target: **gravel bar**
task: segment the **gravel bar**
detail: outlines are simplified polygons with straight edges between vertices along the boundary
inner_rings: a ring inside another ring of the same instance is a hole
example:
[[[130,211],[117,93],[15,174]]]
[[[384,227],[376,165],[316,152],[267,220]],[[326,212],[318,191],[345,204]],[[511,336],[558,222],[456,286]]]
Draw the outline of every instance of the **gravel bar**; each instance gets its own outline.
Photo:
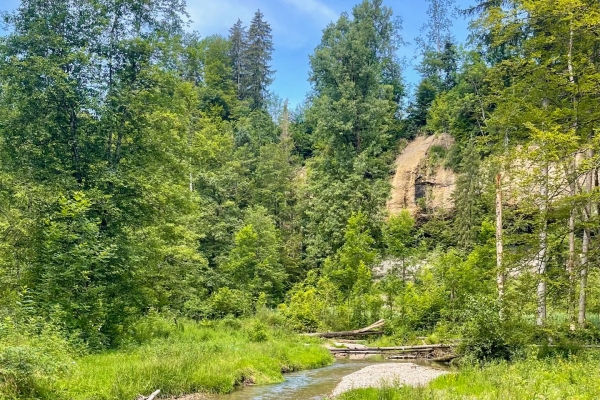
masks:
[[[445,371],[410,363],[381,363],[383,364],[371,365],[344,377],[331,394],[335,397],[352,389],[363,388],[380,387],[398,385],[421,386],[440,376],[449,373]]]

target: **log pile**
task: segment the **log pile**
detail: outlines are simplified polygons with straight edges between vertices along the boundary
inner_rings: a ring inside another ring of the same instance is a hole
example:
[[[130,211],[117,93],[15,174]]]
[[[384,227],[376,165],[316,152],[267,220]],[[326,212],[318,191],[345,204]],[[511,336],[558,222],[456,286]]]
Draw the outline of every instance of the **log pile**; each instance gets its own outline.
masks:
[[[385,325],[385,321],[386,320],[382,319],[364,328],[350,331],[329,332],[313,333],[308,333],[304,335],[325,338],[337,338],[344,337],[363,336],[368,335],[383,334],[381,329]]]
[[[454,353],[455,345],[447,344],[434,344],[430,345],[403,346],[385,347],[373,347],[351,348],[327,348],[334,356],[339,357],[355,356],[380,355],[387,359],[429,359],[437,361],[448,361],[456,357]]]
[[[336,357],[364,357],[368,355],[381,355],[388,359],[427,359],[439,361],[448,361],[456,357],[454,353],[455,344],[440,344],[408,346],[382,347],[368,347],[363,345],[357,344],[344,345],[343,343],[338,343],[341,347],[328,347],[328,350]],[[307,333],[303,335],[324,338],[342,338],[381,334],[383,333],[382,329],[386,320],[382,319],[366,327],[355,330],[348,331]],[[346,342],[357,342],[350,340],[340,340]]]

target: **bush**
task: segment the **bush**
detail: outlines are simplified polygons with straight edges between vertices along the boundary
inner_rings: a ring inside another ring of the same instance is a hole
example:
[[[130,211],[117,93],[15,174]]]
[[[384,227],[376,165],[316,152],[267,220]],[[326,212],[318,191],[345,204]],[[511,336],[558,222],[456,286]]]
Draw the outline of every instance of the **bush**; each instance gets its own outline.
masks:
[[[247,330],[248,339],[252,342],[258,343],[265,342],[269,340],[269,336],[267,326],[260,322],[256,321],[251,323]]]
[[[566,326],[562,326],[558,328],[550,326],[536,330],[534,339],[536,343],[541,343],[538,349],[537,356],[538,359],[551,358],[567,358],[580,354],[583,349],[581,343],[591,342],[588,332],[584,329],[572,331]]]
[[[530,328],[518,318],[507,315],[501,316],[498,302],[488,298],[469,298],[467,302],[467,306],[463,316],[465,323],[462,328],[462,341],[459,349],[460,353],[474,360],[486,362],[497,359],[506,360],[511,360],[524,355]]]
[[[0,323],[0,399],[31,398],[36,398],[45,393],[51,393],[57,376],[66,372],[72,364],[72,349],[68,342],[59,335],[55,327],[42,326],[40,331],[40,325],[21,321],[17,324],[12,320],[7,318]]]
[[[220,321],[220,325],[226,329],[229,330],[236,331],[241,330],[243,325],[241,320],[237,318],[236,318],[232,315],[228,315]]]
[[[183,329],[183,325],[177,323],[177,320],[175,316],[163,314],[161,315],[155,311],[151,311],[147,316],[141,318],[132,325],[130,336],[130,341],[138,344],[142,344],[158,338],[168,338],[179,330]]]

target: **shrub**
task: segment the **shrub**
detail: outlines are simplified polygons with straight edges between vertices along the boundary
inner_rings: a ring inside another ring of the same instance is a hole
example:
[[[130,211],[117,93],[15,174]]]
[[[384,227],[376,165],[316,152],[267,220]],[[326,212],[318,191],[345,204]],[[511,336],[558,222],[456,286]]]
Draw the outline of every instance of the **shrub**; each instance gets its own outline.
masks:
[[[241,320],[236,318],[232,315],[228,315],[220,321],[221,326],[228,330],[236,331],[242,329],[243,324],[242,324]]]
[[[257,321],[253,321],[255,322],[251,323],[247,330],[247,334],[248,338],[251,342],[257,342],[255,343],[265,342],[269,340],[269,336],[267,328],[263,323]]]
[[[141,318],[131,325],[130,341],[140,344],[146,343],[157,338],[168,338],[180,329],[183,329],[183,325],[177,323],[177,320],[175,316],[163,314],[159,315],[156,311],[152,311],[146,316]]]
[[[484,298],[471,298],[467,300],[467,306],[462,317],[466,321],[462,328],[462,340],[459,350],[463,355],[476,360],[485,362],[497,359],[510,360],[524,355],[528,335],[529,327],[518,318],[507,315],[501,316],[498,302],[492,299]]]
[[[222,287],[210,296],[208,303],[208,309],[205,315],[210,318],[221,318],[227,315],[240,316],[247,315],[252,308],[249,294],[239,290]]]
[[[55,327],[44,326],[38,331],[39,325],[21,321],[17,324],[7,317],[4,321],[0,322],[0,399],[29,398],[36,398],[45,393],[51,393],[55,381],[55,377],[66,372],[72,364],[71,354],[72,350],[68,342],[59,335]]]

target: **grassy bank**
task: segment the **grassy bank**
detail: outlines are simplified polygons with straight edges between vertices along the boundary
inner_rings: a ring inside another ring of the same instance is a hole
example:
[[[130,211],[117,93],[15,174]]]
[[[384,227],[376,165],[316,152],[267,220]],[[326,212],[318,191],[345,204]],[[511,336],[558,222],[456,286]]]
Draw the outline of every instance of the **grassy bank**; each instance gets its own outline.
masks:
[[[570,360],[556,359],[541,360],[531,359],[510,363],[491,364],[482,368],[476,367],[463,368],[460,372],[438,378],[425,388],[393,387],[381,389],[362,389],[349,392],[339,397],[340,400],[412,400],[481,399],[509,399],[513,400],[538,399],[558,400],[567,399],[590,400],[600,398],[600,357],[596,354]]]
[[[238,385],[245,383],[263,384],[283,381],[282,372],[320,367],[333,362],[330,354],[314,339],[302,337],[272,328],[256,320],[226,320],[217,323],[199,324],[189,322],[174,324],[172,329],[159,329],[158,337],[147,340],[145,344],[132,346],[128,349],[74,358],[69,367],[58,375],[30,381],[35,388],[26,395],[17,395],[0,392],[0,399],[25,398],[82,400],[86,399],[103,400],[121,400],[134,399],[139,394],[148,394],[159,388],[164,396],[198,392],[223,393],[230,392]],[[149,335],[152,327],[147,325],[145,335]]]

